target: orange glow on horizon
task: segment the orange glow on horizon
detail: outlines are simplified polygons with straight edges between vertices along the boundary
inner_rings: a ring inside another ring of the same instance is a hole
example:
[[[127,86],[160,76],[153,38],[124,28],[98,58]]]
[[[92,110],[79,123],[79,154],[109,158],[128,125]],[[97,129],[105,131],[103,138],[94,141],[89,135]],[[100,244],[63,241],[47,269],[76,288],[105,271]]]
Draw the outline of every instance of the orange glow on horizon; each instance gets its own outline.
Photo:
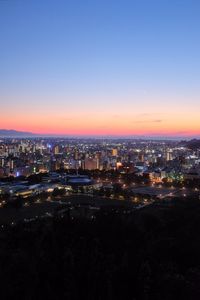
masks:
[[[86,122],[83,125],[80,123],[63,126],[63,124],[53,124],[41,123],[37,122],[37,124],[30,122],[30,124],[23,124],[23,122],[17,124],[13,123],[0,125],[0,128],[8,129],[12,129],[20,131],[26,131],[31,132],[37,134],[43,134],[66,135],[111,135],[115,136],[124,135],[137,135],[174,136],[191,136],[200,135],[200,128],[195,128],[190,125],[189,127],[179,124],[171,124],[171,126],[148,126],[150,127],[139,125],[141,126],[129,126],[121,121],[117,124],[109,124],[102,126],[98,124]]]
[[[143,113],[141,108],[137,111],[130,108],[130,113],[127,108],[119,113],[119,107],[114,112],[111,107],[108,107],[107,111],[95,111],[94,108],[89,111],[82,111],[79,108],[79,111],[63,109],[63,111],[50,108],[46,111],[43,107],[38,112],[36,109],[30,110],[26,113],[20,112],[17,113],[13,111],[9,114],[9,118],[3,116],[7,116],[6,112],[3,114],[0,123],[0,128],[31,132],[37,134],[52,135],[74,135],[79,136],[83,135],[100,136],[105,136],[109,135],[114,136],[132,136],[130,135],[140,136],[196,136],[200,135],[200,129],[199,114],[198,110],[194,111],[190,111],[185,108],[180,112],[171,112],[169,108],[163,113],[160,113],[152,110],[147,113]]]
[[[155,130],[140,129],[142,130],[133,130],[124,128],[118,129],[120,128],[110,128],[102,130],[103,129],[98,128],[94,129],[90,129],[86,128],[86,129],[75,128],[57,130],[54,128],[50,128],[48,129],[47,127],[43,128],[39,127],[39,126],[35,128],[33,127],[13,126],[15,127],[8,127],[8,129],[13,129],[19,131],[23,131],[30,132],[34,134],[45,135],[64,135],[87,136],[132,136],[130,135],[137,136],[170,136],[174,137],[179,136],[196,136],[200,135],[200,130],[184,130],[180,131],[175,129],[176,130],[164,130],[162,129],[154,131]]]

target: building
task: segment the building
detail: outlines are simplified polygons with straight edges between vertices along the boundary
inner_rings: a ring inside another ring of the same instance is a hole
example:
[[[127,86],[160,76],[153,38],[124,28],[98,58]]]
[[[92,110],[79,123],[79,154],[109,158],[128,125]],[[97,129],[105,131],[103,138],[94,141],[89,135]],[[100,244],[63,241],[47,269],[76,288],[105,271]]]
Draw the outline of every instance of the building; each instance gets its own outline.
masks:
[[[93,170],[98,169],[98,159],[96,158],[86,158],[85,161],[85,169],[89,170]]]
[[[118,154],[118,150],[115,148],[113,148],[112,151],[112,156],[117,156]]]

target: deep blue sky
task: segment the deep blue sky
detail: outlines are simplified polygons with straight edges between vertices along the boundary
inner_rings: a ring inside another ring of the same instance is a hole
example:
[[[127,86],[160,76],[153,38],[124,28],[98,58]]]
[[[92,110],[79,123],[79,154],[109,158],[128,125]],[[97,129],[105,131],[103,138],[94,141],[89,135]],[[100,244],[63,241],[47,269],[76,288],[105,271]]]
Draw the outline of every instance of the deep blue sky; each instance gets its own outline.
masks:
[[[42,132],[65,132],[76,133],[81,132],[90,133],[89,129],[96,118],[97,124],[92,133],[113,133],[117,130],[121,133],[127,134],[140,132],[137,124],[143,124],[144,132],[148,133],[147,127],[153,126],[149,132],[158,133],[198,133],[200,129],[200,123],[197,113],[200,107],[200,1],[153,0],[123,1],[119,0],[111,1],[66,1],[36,0],[32,1],[12,0],[0,0],[0,89],[1,109],[4,116],[1,127],[23,129]],[[47,127],[47,121],[56,113],[55,121]],[[81,128],[81,123],[86,117],[88,122],[87,127]],[[116,121],[120,117],[122,129],[116,128]],[[34,123],[34,118],[38,118],[37,127]]]

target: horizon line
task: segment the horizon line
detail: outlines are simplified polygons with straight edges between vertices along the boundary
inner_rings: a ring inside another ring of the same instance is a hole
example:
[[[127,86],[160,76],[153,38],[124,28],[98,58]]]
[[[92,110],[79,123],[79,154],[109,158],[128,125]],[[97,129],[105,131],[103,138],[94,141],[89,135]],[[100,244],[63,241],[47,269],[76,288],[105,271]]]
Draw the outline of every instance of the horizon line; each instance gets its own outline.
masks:
[[[104,138],[121,139],[172,139],[170,140],[179,139],[190,139],[195,138],[199,139],[200,137],[200,133],[198,134],[191,134],[187,133],[183,134],[172,134],[174,133],[168,134],[167,133],[159,134],[154,133],[148,134],[79,134],[57,133],[37,133],[29,131],[24,131],[12,129],[0,129],[0,137],[49,137],[76,138],[95,138],[100,139]]]

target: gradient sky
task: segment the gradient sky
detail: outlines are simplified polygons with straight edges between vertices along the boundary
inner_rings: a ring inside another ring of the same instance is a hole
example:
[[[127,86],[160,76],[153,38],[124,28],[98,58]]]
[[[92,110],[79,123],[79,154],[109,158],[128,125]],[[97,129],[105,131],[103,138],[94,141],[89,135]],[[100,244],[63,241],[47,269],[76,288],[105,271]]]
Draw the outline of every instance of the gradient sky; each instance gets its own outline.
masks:
[[[92,0],[0,0],[0,128],[13,129],[40,133],[88,135],[175,135],[179,136],[200,135],[200,0],[195,0]]]

